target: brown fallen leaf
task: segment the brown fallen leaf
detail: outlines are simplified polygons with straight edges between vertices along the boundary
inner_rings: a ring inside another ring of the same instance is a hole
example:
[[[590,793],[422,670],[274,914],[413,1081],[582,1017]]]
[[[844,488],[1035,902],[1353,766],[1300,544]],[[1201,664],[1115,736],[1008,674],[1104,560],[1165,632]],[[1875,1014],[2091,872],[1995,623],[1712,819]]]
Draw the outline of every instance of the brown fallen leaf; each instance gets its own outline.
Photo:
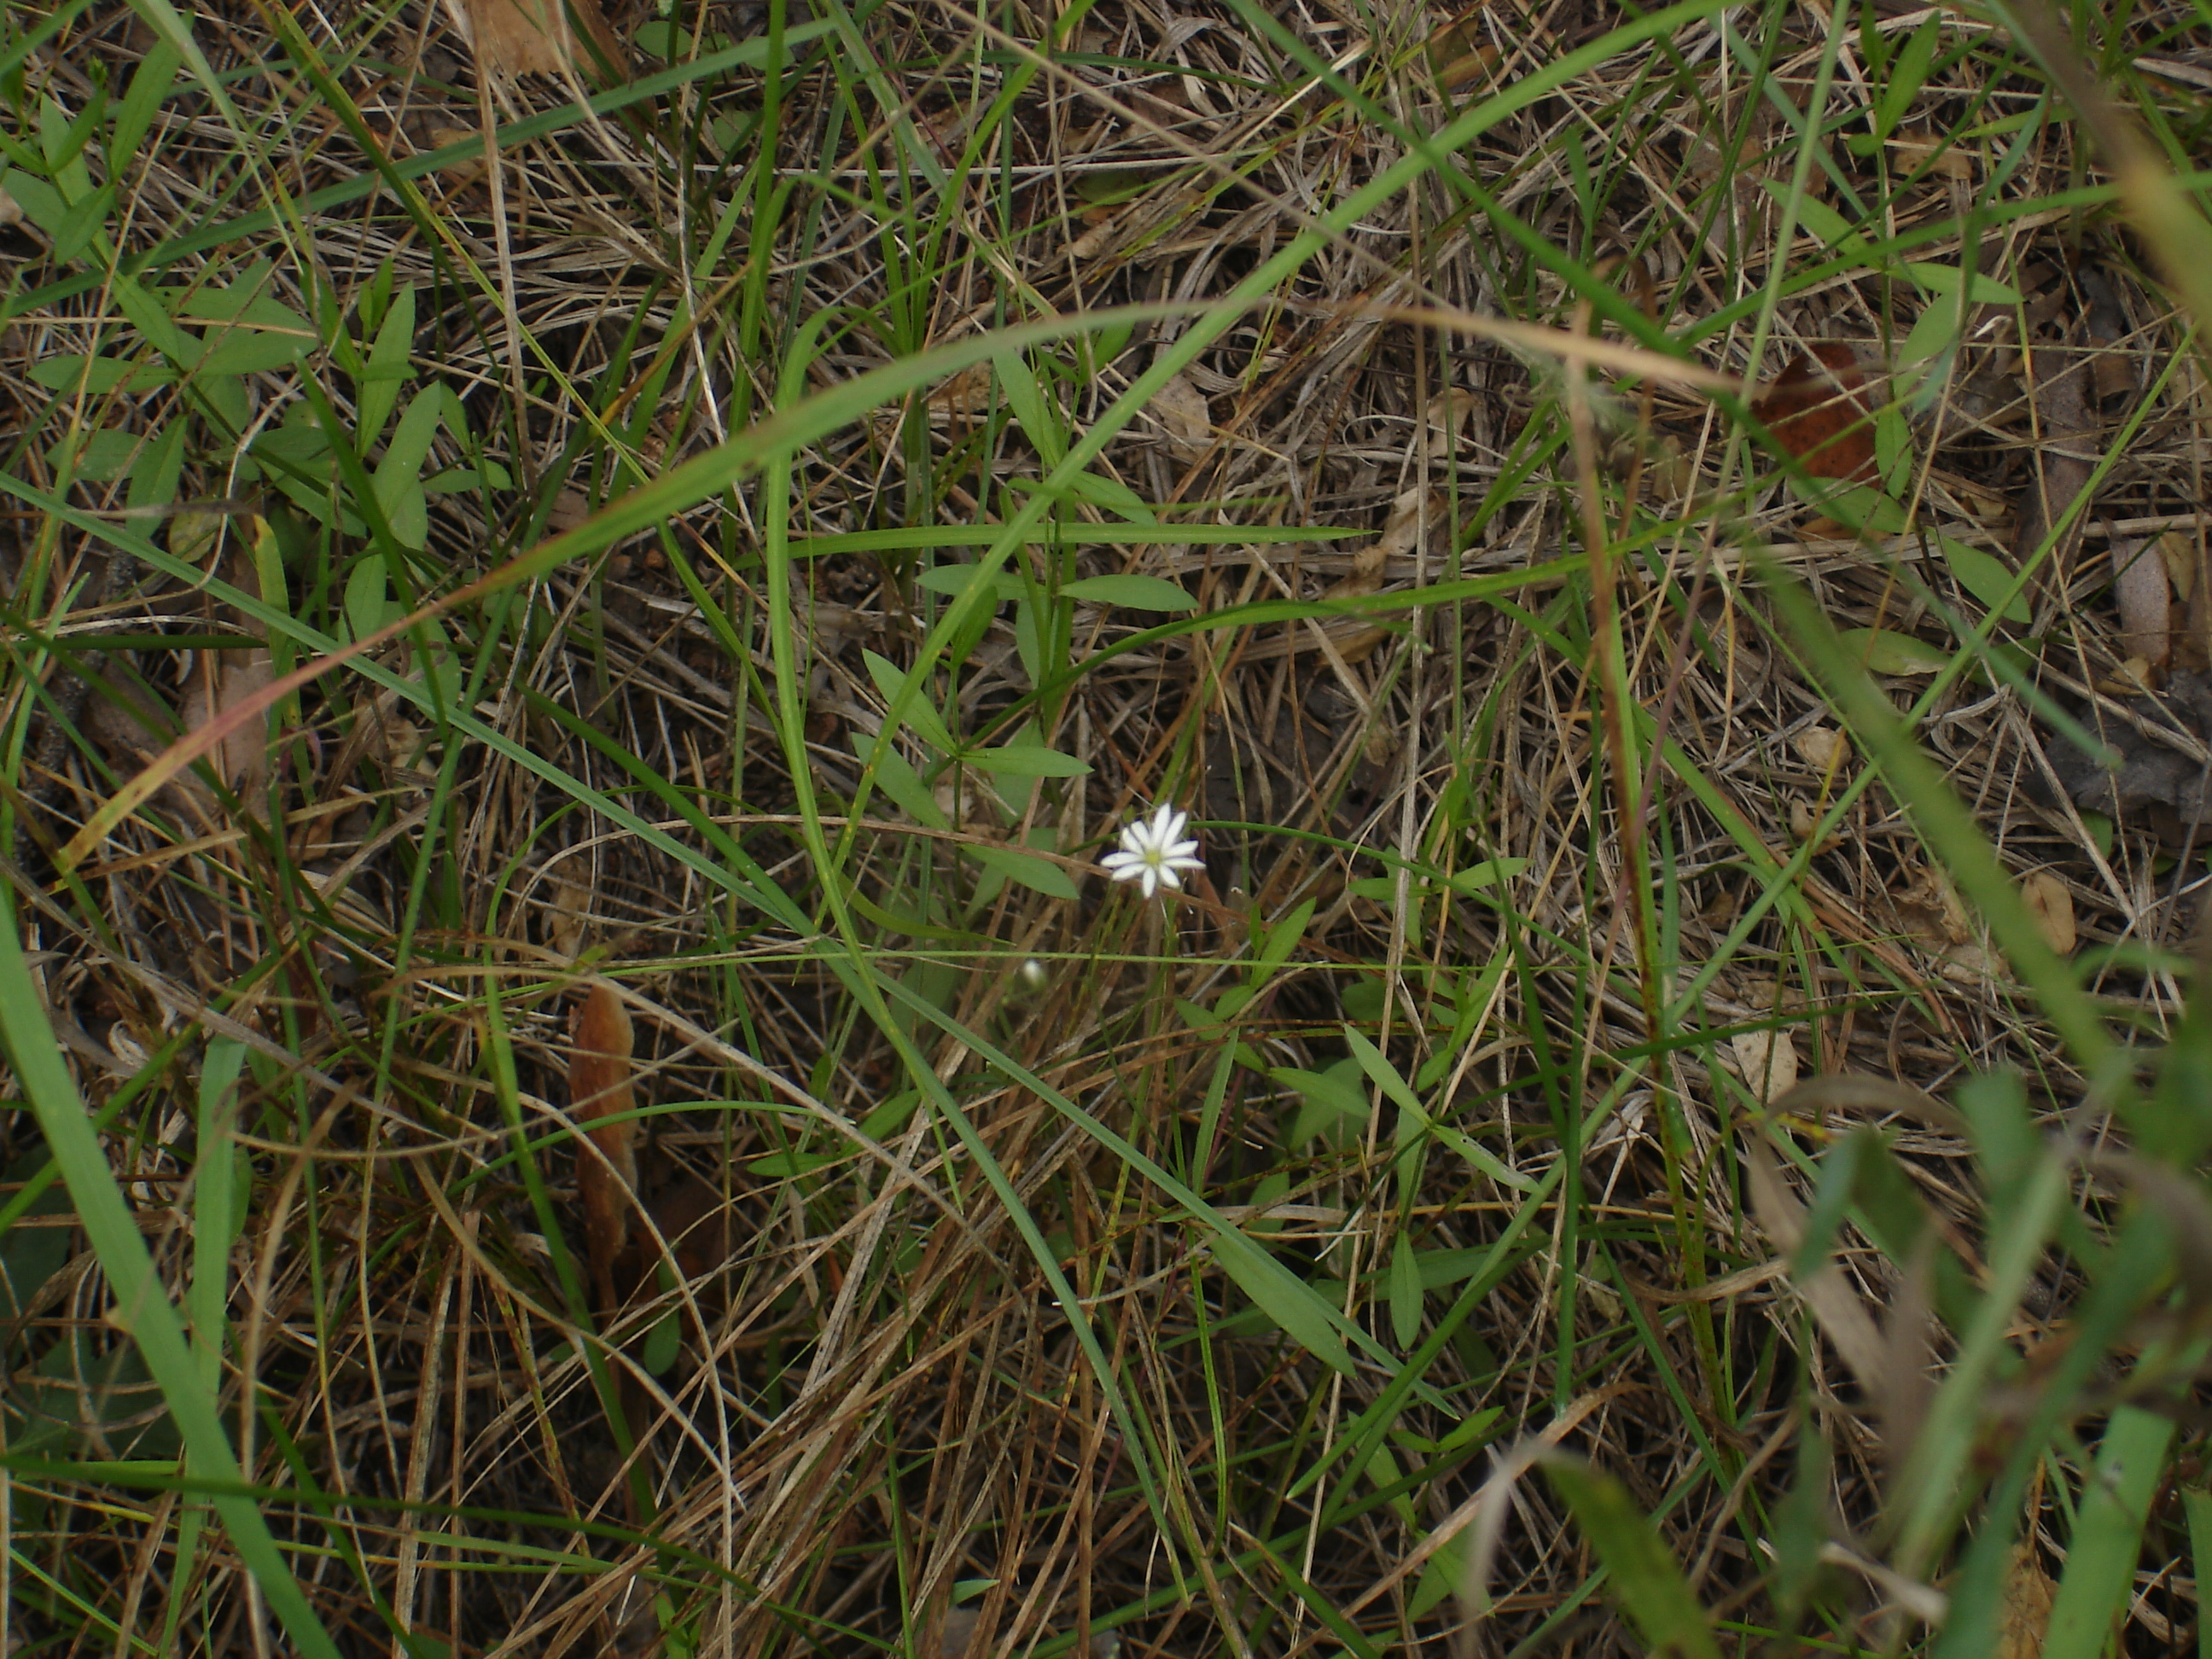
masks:
[[[1427,56],[1439,87],[1446,91],[1487,82],[1493,76],[1504,55],[1498,44],[1482,39],[1481,15],[1487,4],[1478,4],[1449,20],[1433,32],[1427,44]]]
[[[602,60],[615,77],[627,73],[627,53],[595,0],[447,0],[460,29],[483,69],[510,77],[527,74],[560,75],[568,69],[599,73]],[[578,41],[570,22],[571,14],[589,36],[589,47]]]
[[[1410,553],[1419,544],[1425,518],[1432,523],[1440,507],[1423,487],[1416,486],[1397,495],[1381,537],[1355,555],[1349,572],[1328,589],[1325,597],[1346,597],[1370,593],[1380,588],[1388,560]]]
[[[465,191],[483,180],[487,175],[488,169],[483,156],[479,155],[450,164],[441,170],[448,188],[457,193]],[[434,149],[441,149],[478,136],[476,129],[444,125],[433,125],[428,130],[429,144]]]
[[[2087,362],[2078,356],[2045,344],[2022,354],[2032,392],[2036,435],[2010,552],[2014,568],[2024,568],[2051,538],[2053,527],[2094,475],[2097,419],[2089,407],[2090,382]],[[2056,539],[2049,558],[2039,573],[2039,586],[2047,594],[2063,594],[2069,581],[2089,504],[2086,502]]]
[[[592,894],[589,889],[564,880],[555,890],[546,925],[548,942],[559,955],[572,960],[581,951],[591,917]]]
[[[2115,543],[2110,551],[2115,571],[2114,594],[2119,613],[2123,654],[2143,659],[2152,669],[2162,671],[2172,659],[2172,594],[2166,563],[2154,542],[2147,539]]]
[[[1731,1051],[1747,1086],[1762,1104],[1770,1103],[1795,1085],[1800,1071],[1794,1041],[1786,1030],[1769,1030],[1741,1032],[1730,1039]]]
[[[2125,707],[2142,717],[2141,726],[2100,705],[2075,711],[2084,728],[2113,753],[2110,758],[2087,753],[2056,732],[2046,738],[2045,752],[2051,772],[2075,805],[2153,831],[2169,850],[2182,851],[2212,837],[2212,769],[2194,757],[2212,746],[2212,676],[2184,669],[2172,674],[2157,697],[2129,698]]]
[[[1172,453],[1187,464],[1201,459],[1212,443],[1211,402],[1186,374],[1179,371],[1155,394],[1147,410],[1164,431]]]
[[[572,1019],[568,1080],[571,1113],[597,1151],[578,1148],[577,1185],[585,1222],[586,1255],[600,1313],[610,1316],[621,1306],[616,1292],[617,1262],[629,1244],[630,1212],[637,1186],[632,1069],[634,1030],[617,991],[604,981],[593,983]]]
[[[2061,957],[2071,957],[2078,939],[2070,891],[2060,878],[2051,872],[2038,872],[2027,876],[2022,882],[2023,897],[2047,944]]]
[[[1929,866],[1921,869],[1914,880],[1893,891],[1890,899],[1905,931],[1923,945],[1940,950],[1962,945],[1971,939],[1972,931],[1969,916],[1954,887],[1940,869]]]
[[[2057,1592],[2054,1582],[2041,1567],[2034,1544],[2024,1541],[2014,1545],[2005,1582],[1997,1633],[1996,1659],[2039,1659]]]
[[[1794,744],[1804,763],[1826,775],[1837,774],[1850,763],[1851,750],[1848,738],[1835,729],[1820,726],[1807,727],[1796,735]]]
[[[1753,403],[1753,411],[1810,477],[1862,481],[1874,477],[1875,457],[1870,408],[1864,396],[1868,375],[1853,348],[1838,342],[1819,343],[1762,389]]]

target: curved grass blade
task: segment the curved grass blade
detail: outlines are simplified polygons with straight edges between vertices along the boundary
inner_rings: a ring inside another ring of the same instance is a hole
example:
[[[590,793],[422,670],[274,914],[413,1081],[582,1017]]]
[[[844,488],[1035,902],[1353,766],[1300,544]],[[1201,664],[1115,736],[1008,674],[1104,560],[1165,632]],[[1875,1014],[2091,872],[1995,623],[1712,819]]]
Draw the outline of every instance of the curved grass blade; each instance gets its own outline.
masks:
[[[0,888],[0,1036],[115,1299],[114,1318],[131,1334],[180,1431],[193,1470],[219,1483],[210,1500],[273,1612],[301,1652],[318,1659],[338,1659],[338,1650],[319,1620],[270,1532],[258,1504],[235,1491],[244,1478],[194,1354],[91,1124],[86,1106],[60,1057],[61,1051],[21,948],[12,894]]]

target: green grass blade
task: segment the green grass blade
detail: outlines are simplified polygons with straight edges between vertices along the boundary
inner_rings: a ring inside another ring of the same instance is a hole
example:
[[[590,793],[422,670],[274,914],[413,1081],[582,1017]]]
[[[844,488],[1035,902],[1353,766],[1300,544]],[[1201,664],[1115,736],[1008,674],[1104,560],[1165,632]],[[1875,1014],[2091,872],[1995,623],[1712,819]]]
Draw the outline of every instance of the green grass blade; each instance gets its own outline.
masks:
[[[84,1103],[61,1059],[61,1050],[22,953],[12,894],[0,891],[0,1036],[115,1298],[115,1317],[129,1331],[175,1419],[195,1469],[221,1482],[242,1484],[243,1476],[218,1416],[217,1401],[205,1387],[182,1326],[92,1127]],[[315,1659],[338,1659],[338,1650],[307,1600],[254,1501],[220,1489],[210,1501],[273,1612],[300,1650]]]

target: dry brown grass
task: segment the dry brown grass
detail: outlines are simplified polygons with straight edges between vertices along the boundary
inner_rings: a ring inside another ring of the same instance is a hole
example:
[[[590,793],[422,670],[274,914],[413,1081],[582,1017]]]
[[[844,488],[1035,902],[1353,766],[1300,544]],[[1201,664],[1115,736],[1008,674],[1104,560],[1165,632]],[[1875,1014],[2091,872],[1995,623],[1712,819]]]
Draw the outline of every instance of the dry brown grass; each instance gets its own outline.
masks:
[[[1926,13],[1847,19],[1784,4],[1636,43],[1525,100],[1322,246],[1224,327],[1199,308],[1138,323],[1108,362],[1051,348],[1055,439],[986,364],[808,441],[774,480],[718,489],[664,523],[446,618],[447,659],[504,751],[349,670],[281,709],[276,827],[188,777],[59,879],[57,848],[174,732],[242,694],[237,606],[102,541],[100,524],[194,554],[240,587],[261,525],[286,573],[280,609],[337,638],[409,594],[356,599],[360,517],[314,521],[356,488],[307,439],[313,382],[344,423],[374,396],[330,337],[410,287],[412,382],[445,386],[422,474],[502,465],[508,483],[432,495],[409,586],[426,592],[493,568],[806,393],[931,348],[1078,309],[1204,306],[1278,255],[1431,132],[1628,21],[1581,3],[1182,10],[1102,0],[1051,47],[1045,10],[825,11],[783,75],[756,65],[670,88],[515,145],[375,187],[370,172],[568,102],[547,77],[482,87],[443,9],[218,6],[191,19],[231,112],[191,80],[89,176],[121,191],[101,245],[58,258],[46,227],[10,225],[0,380],[17,493],[5,550],[10,872],[46,1006],[161,1267],[191,1277],[199,1073],[211,1036],[252,1050],[234,1134],[252,1199],[234,1251],[221,1399],[249,1475],[342,1651],[1040,1654],[1445,1652],[1463,1628],[1449,1598],[1415,1613],[1412,1552],[1540,1432],[1589,1455],[1661,1525],[1732,1642],[1880,1633],[1886,1592],[1840,1575],[1808,1614],[1778,1606],[1762,1540],[1799,1466],[1794,1439],[1817,1421],[1838,1528],[1875,1525],[1886,1480],[1882,1421],[1749,1214],[1738,1149],[1787,1061],[1806,1075],[1863,1073],[1936,1092],[2014,1067],[2063,1108],[2084,1080],[1771,618],[1762,544],[1843,627],[1934,648],[1883,685],[2045,912],[2069,908],[2076,962],[2113,1020],[2160,1030],[2203,854],[2162,838],[2154,800],[2114,823],[2068,797],[2053,709],[2202,771],[2212,733],[2186,700],[2126,694],[2116,566],[2169,530],[2182,556],[2166,672],[2204,672],[2203,369],[2044,82],[1988,24],[1947,13],[1926,82],[1860,155],[1844,127],[1811,162],[1778,108],[1877,106]],[[1917,532],[1856,538],[1814,520],[1747,437],[1740,403],[1677,388],[1593,386],[1541,356],[1389,319],[1389,307],[1457,308],[1688,354],[1754,386],[1821,343],[1893,364],[1929,300],[1898,260],[1970,263],[2019,291],[1970,310],[1948,380],[1898,428]],[[918,571],[970,558],[884,532],[1004,522],[1055,455],[1105,420],[1064,570],[1039,546],[1039,581],[1120,572],[1165,577],[1208,617],[1275,599],[1304,615],[1231,618],[1108,652],[1157,617],[1085,602],[1025,642],[1002,614],[927,688],[960,736],[1039,735],[1091,769],[1021,801],[987,799],[972,769],[932,823],[878,786],[854,815],[887,702],[865,652],[906,668],[944,600]],[[273,1651],[284,1643],[189,1498],[120,1473],[19,1469],[9,1544],[9,1639],[25,1651]],[[112,1376],[105,1280],[67,1227],[17,1222],[1,1253],[16,1328],[10,1449],[23,1456],[170,1459],[175,1438],[138,1372]],[[654,1225],[696,1269],[641,1286],[598,1338],[564,1081],[568,1010],[587,978],[618,982],[635,1031]],[[69,379],[71,353],[151,357],[118,286],[216,289],[268,260],[264,294],[320,337],[231,392]],[[1474,1639],[1498,1653],[1638,1651],[1563,1502],[1526,1482]],[[1340,1373],[1275,1326],[1179,1200],[1058,1109],[1091,1113],[1265,1241],[1371,1340]],[[1348,1020],[1493,1161],[1399,1162],[1388,1094],[1292,1145],[1296,1085],[1345,1059]],[[39,105],[112,98],[155,42],[120,6],[95,4],[37,46],[0,122],[37,145]],[[2178,6],[2114,24],[2100,68],[2202,157],[2202,21]],[[1134,811],[1162,798],[1203,823],[1208,871],[1170,911],[1084,872]],[[1917,1187],[1971,1258],[1979,1205],[1958,1134],[1884,1113]],[[2095,481],[1990,649],[2019,672],[1947,672],[1985,570],[2033,565],[2065,497]],[[68,435],[191,434],[175,475],[70,471]],[[977,896],[968,844],[1030,842],[1081,884],[1077,901],[1006,884]],[[785,538],[848,538],[789,566],[799,620],[782,702],[770,632]],[[2180,1641],[2196,1606],[2185,1573],[2145,1591],[2128,1640]],[[55,653],[54,635],[219,635],[228,650]],[[1474,576],[1531,574],[1485,598],[1364,614],[1352,602]],[[1848,1285],[1876,1310],[1907,1292],[1869,1238],[1846,1235]],[[1265,933],[1311,907],[1285,967],[1228,1024]],[[1116,398],[1199,327],[1212,338],[1133,419]],[[1032,1220],[1109,1364],[1101,1372],[1016,1220]],[[1427,1277],[1415,1340],[1394,1334],[1401,1237]],[[693,34],[763,35],[750,3],[680,8]],[[959,1103],[884,1114],[916,1066]],[[857,988],[872,969],[908,994],[886,1030]],[[1155,515],[1149,544],[1085,541],[1081,529]],[[1612,606],[1592,599],[1587,526],[1602,524]],[[2024,1319],[2072,1293],[2054,1257]],[[437,655],[426,635],[379,659],[394,675]],[[9,1115],[16,1180],[41,1141]]]

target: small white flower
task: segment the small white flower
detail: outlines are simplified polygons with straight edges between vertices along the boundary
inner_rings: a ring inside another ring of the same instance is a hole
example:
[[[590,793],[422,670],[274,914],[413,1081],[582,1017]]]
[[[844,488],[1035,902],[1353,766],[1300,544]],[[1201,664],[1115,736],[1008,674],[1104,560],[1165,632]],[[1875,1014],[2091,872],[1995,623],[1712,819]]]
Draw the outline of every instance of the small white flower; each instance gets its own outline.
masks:
[[[1188,814],[1163,804],[1148,820],[1141,818],[1126,826],[1121,833],[1119,848],[1103,858],[1102,864],[1115,880],[1138,882],[1149,899],[1159,888],[1181,889],[1181,872],[1203,869],[1196,841],[1182,839]]]

